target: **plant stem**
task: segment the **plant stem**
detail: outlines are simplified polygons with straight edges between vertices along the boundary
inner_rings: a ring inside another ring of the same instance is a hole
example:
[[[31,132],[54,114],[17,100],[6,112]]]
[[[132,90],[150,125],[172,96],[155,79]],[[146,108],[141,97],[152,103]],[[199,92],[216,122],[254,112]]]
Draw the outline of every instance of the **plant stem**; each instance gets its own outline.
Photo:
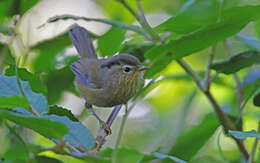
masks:
[[[231,130],[236,130],[236,128],[227,115],[223,112],[221,108],[212,95],[209,90],[204,90],[204,88],[201,84],[201,80],[197,73],[185,62],[182,60],[178,60],[178,62],[186,72],[186,73],[190,75],[197,85],[206,96],[215,110],[220,121],[220,122],[226,131]],[[242,141],[233,137],[232,137],[236,142],[240,150],[243,154],[246,159],[250,156],[249,155]]]
[[[247,163],[253,163],[255,154],[258,144],[258,138],[255,138],[255,141],[249,156]],[[260,132],[260,120],[258,123],[258,132]]]
[[[211,51],[209,55],[209,58],[205,74],[204,84],[203,82],[204,86],[205,91],[206,90],[209,90],[210,84],[212,80],[211,79],[210,70],[211,64],[212,66],[213,61],[216,51],[216,44],[214,44],[211,49]]]
[[[188,75],[190,75],[200,89],[204,92],[205,90],[201,83],[202,80],[200,76],[187,64],[184,60],[180,59],[176,61],[179,63],[177,64],[181,65],[181,66],[185,71]]]
[[[144,14],[141,13],[142,16],[139,15],[125,0],[117,0],[132,14],[144,29],[149,33],[153,40],[153,41],[157,41],[161,39],[160,38],[158,34],[153,30],[146,20]],[[139,6],[141,6],[140,3]],[[143,19],[142,17],[143,15]]]
[[[117,161],[117,156],[118,150],[121,140],[123,132],[124,127],[128,116],[128,109],[126,104],[125,107],[126,105],[125,110],[125,114],[123,116],[119,130],[115,145],[112,155],[112,163],[116,163]]]

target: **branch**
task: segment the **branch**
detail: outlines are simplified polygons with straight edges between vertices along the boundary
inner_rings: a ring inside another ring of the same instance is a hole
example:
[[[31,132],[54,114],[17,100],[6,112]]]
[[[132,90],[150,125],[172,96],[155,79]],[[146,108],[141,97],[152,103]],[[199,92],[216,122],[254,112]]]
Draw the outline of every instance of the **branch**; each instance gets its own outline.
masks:
[[[203,81],[203,86],[205,90],[209,90],[210,85],[212,81],[211,78],[210,72],[210,68],[213,62],[214,57],[216,52],[216,44],[214,44],[211,49],[211,51],[209,55],[209,58],[206,71],[205,74],[204,83]]]
[[[125,109],[125,114],[123,116],[121,124],[119,130],[115,145],[112,155],[112,163],[117,163],[117,159],[116,161],[117,157],[118,149],[120,144],[123,133],[124,128],[126,123],[126,121],[130,113],[134,107],[136,103],[133,103],[130,107],[129,109],[127,104],[124,106],[126,106]]]
[[[201,84],[201,80],[197,73],[185,62],[182,60],[178,60],[178,62],[186,72],[186,73],[190,75],[197,85],[206,96],[215,110],[220,121],[220,122],[226,131],[230,130],[228,129],[235,130],[236,130],[236,128],[227,115],[223,112],[221,108],[212,95],[209,90],[204,90],[204,88]],[[236,142],[240,150],[243,154],[246,159],[250,156],[249,155],[242,141],[233,137],[232,137]]]
[[[147,32],[138,26],[134,25],[129,25],[122,23],[118,21],[104,19],[96,18],[89,18],[81,16],[77,16],[68,14],[63,14],[65,15],[57,15],[48,19],[47,22],[39,26],[38,28],[40,28],[44,27],[47,23],[51,23],[55,22],[59,20],[69,20],[67,19],[78,20],[91,21],[98,22],[106,24],[119,28],[123,28],[128,30],[133,31],[142,35],[148,39],[150,39],[150,37]]]
[[[184,60],[180,59],[178,60],[177,61],[186,72],[187,74],[191,76],[191,77],[195,82],[200,89],[204,92],[205,90],[201,83],[203,83],[200,81],[202,81],[201,77],[187,64]]]
[[[139,8],[140,13],[140,17],[142,21],[143,22],[147,24],[148,24],[148,22],[145,16],[144,11],[141,4],[141,0],[137,0],[138,10]]]
[[[98,132],[98,134],[96,138],[97,145],[91,152],[95,154],[97,154],[97,153],[100,149],[102,146],[105,139],[108,135],[106,131],[102,128],[100,128]],[[117,105],[113,110],[110,115],[106,123],[108,127],[112,127],[111,126],[113,122],[120,110],[122,106],[123,105]]]
[[[119,2],[133,15],[140,24],[149,34],[152,38],[152,41],[156,41],[160,40],[160,37],[159,36],[152,28],[148,23],[148,22],[144,20],[146,20],[145,17],[143,18],[124,0],[118,0],[118,2]],[[139,5],[141,6],[140,3]],[[144,17],[144,14],[143,15]]]
[[[253,163],[255,154],[257,148],[258,142],[258,138],[255,138],[255,141],[249,156],[247,163]],[[258,132],[260,132],[260,120],[258,123]]]

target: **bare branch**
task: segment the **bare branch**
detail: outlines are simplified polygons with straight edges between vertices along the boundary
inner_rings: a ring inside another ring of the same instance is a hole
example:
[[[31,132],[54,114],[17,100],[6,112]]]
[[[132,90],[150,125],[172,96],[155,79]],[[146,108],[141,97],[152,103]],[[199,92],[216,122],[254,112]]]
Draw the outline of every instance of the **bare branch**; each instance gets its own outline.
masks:
[[[102,146],[105,139],[108,135],[106,131],[102,128],[100,128],[98,132],[98,134],[96,138],[97,145],[96,146],[91,152],[95,154],[97,154],[97,153],[100,149]],[[113,122],[120,110],[122,106],[123,105],[117,105],[113,110],[110,115],[107,121],[106,120],[106,124],[109,126],[107,127],[111,127],[111,126]]]

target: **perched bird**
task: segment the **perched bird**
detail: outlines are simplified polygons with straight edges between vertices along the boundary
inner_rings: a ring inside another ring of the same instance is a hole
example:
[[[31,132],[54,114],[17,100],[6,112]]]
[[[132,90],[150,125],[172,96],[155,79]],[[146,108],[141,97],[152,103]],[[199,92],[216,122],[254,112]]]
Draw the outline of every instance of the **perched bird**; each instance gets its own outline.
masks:
[[[93,105],[103,107],[111,107],[120,104],[126,104],[129,99],[135,94],[138,88],[140,88],[143,78],[143,73],[147,68],[146,66],[142,66],[139,60],[135,56],[128,54],[118,54],[106,59],[98,59],[98,58],[87,30],[80,26],[76,26],[68,33],[76,49],[80,56],[79,60],[71,64],[71,68],[76,77],[76,86],[86,101],[86,105],[89,109]]]

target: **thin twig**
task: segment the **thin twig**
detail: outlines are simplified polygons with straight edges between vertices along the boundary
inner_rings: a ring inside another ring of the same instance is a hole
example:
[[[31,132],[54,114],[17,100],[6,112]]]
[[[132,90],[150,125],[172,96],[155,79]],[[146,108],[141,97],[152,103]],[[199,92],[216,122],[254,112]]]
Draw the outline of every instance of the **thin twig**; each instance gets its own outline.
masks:
[[[108,135],[106,131],[102,128],[100,128],[98,132],[98,134],[96,138],[97,145],[96,146],[91,152],[95,154],[97,154],[97,153],[100,149],[102,146],[105,139]],[[113,110],[110,115],[107,121],[106,122],[107,126],[110,127],[111,127],[111,126],[113,122],[120,110],[122,106],[123,105],[117,105]]]
[[[254,159],[254,158],[258,144],[258,140],[260,139],[256,138],[255,137],[255,142],[254,143],[251,151],[248,159],[247,163],[253,163]],[[260,120],[258,123],[258,132],[260,132]]]
[[[144,23],[148,24],[148,22],[145,16],[143,8],[141,4],[141,0],[137,0],[137,5],[139,9],[140,15],[140,17]]]
[[[90,18],[81,16],[77,16],[68,14],[63,14],[65,15],[57,15],[48,19],[47,22],[39,26],[38,28],[40,28],[44,27],[47,23],[51,23],[55,22],[59,20],[69,20],[67,19],[78,20],[91,21],[98,22],[110,25],[115,27],[122,28],[138,33],[142,35],[148,39],[148,40],[152,40],[151,39],[148,33],[144,30],[138,26],[134,25],[130,25],[122,23],[117,21],[104,19],[96,18]]]
[[[147,22],[148,21],[144,21],[138,13],[124,0],[118,0],[118,2],[119,2],[133,15],[140,24],[150,35],[153,38],[152,41],[156,41],[160,40],[160,39],[159,35],[155,32]]]
[[[236,83],[237,96],[238,106],[238,112],[239,114],[238,119],[239,121],[242,117],[242,104],[243,100],[242,91],[242,87],[241,82],[237,74],[235,73],[234,72],[233,76]],[[232,56],[230,44],[226,39],[223,43],[224,46],[226,50],[227,56],[230,58]]]
[[[201,80],[197,73],[185,62],[182,60],[178,60],[178,62],[186,72],[186,73],[190,75],[197,85],[206,96],[215,110],[220,121],[225,130],[228,131],[229,129],[233,130],[237,130],[235,126],[229,118],[222,110],[221,108],[212,95],[209,90],[204,90],[204,88],[201,84]],[[240,150],[243,154],[246,159],[250,156],[249,155],[242,141],[233,137],[232,137],[236,142]]]
[[[214,57],[216,52],[216,44],[212,45],[211,51],[209,55],[209,58],[205,74],[204,83],[203,81],[204,88],[205,90],[209,90],[210,85],[211,81],[210,69],[213,62]]]
[[[187,64],[184,60],[181,59],[177,60],[177,61],[186,72],[186,73],[190,75],[200,89],[204,92],[205,92],[205,90],[201,83],[202,80],[200,76]]]
[[[112,163],[116,163],[117,161],[117,155],[119,146],[122,138],[123,132],[126,122],[127,119],[130,113],[133,109],[136,104],[136,100],[128,109],[128,105],[126,103],[125,108],[125,114],[123,116],[119,130],[115,145],[112,155]]]
[[[112,155],[112,163],[116,163],[117,161],[117,156],[119,145],[121,141],[122,136],[124,127],[128,116],[128,109],[126,104],[125,107],[125,114],[123,116],[119,130],[119,131],[116,141],[114,149]]]

